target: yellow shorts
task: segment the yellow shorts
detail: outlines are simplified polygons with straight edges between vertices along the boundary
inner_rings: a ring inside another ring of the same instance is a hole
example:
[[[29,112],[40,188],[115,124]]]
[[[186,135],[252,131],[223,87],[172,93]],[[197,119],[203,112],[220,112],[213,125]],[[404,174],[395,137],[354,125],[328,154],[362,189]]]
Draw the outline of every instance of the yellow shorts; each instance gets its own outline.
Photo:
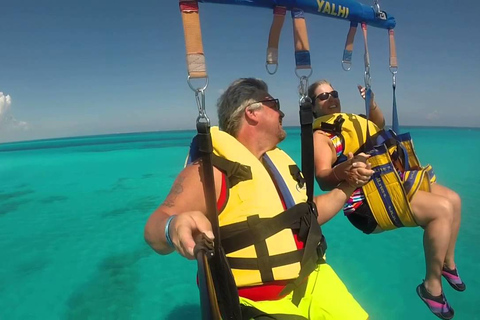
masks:
[[[316,270],[311,273],[309,277],[305,294],[298,306],[292,303],[292,293],[279,300],[271,301],[260,301],[256,302],[245,298],[240,297],[241,304],[253,307],[268,314],[282,314],[295,315],[314,320],[364,320],[368,319],[368,315],[348,291],[346,287],[331,267],[328,264],[324,263],[317,266]]]

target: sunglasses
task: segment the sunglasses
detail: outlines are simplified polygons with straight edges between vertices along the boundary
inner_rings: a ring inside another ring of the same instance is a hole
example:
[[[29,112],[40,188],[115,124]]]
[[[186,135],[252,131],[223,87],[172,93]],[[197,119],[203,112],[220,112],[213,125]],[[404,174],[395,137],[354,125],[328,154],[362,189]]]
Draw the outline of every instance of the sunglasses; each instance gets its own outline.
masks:
[[[270,108],[276,111],[280,111],[280,103],[278,99],[276,99],[270,98],[272,99],[267,99],[258,101],[255,103],[261,103]]]
[[[314,100],[315,102],[318,98],[321,101],[327,100],[328,99],[330,95],[334,98],[338,98],[338,92],[335,90],[334,90],[330,92],[325,92],[321,93],[314,98]]]

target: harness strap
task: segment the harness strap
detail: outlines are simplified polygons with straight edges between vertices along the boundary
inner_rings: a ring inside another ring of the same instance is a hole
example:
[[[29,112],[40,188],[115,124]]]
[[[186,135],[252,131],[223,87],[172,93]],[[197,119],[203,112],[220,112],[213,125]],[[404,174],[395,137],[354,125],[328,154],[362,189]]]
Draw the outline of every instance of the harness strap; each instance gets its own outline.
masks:
[[[216,202],[215,186],[212,161],[213,147],[209,123],[201,122],[197,122],[198,153],[201,159],[201,168],[203,176],[203,187],[205,196],[207,215],[212,227],[215,238],[214,242],[213,255],[209,259],[211,273],[204,275],[207,278],[212,277],[215,289],[217,299],[212,301],[218,301],[218,306],[224,319],[240,319],[241,315],[238,292],[236,286],[231,270],[228,265],[225,254],[222,247]],[[202,310],[205,309],[203,305],[211,304],[212,300],[206,300],[208,298],[202,295],[200,299],[205,299],[202,303]],[[212,309],[213,319],[220,319],[220,315],[216,314]],[[209,295],[208,299],[211,299]]]
[[[364,44],[365,50],[364,57],[365,71],[365,75],[364,79],[366,91],[365,96],[365,104],[367,123],[366,142],[365,144],[367,149],[370,150],[374,147],[373,143],[371,140],[369,127],[368,123],[370,115],[370,105],[372,92],[371,89],[370,64],[369,53],[368,49],[367,36],[367,26],[366,22],[361,24],[364,38]]]
[[[396,75],[398,68],[396,50],[394,35],[394,29],[388,29],[389,37],[389,48],[390,54],[389,65],[390,71],[392,74],[392,84],[393,96],[392,119],[392,128],[395,133],[400,133],[398,115],[397,111],[396,96]]]
[[[358,23],[353,21],[350,23],[350,27],[347,36],[344,52],[343,51],[342,67],[345,71],[349,71],[351,69],[353,48],[354,44],[354,39],[356,32]]]
[[[227,254],[255,244],[257,242],[261,242],[286,228],[290,228],[293,224],[307,214],[309,214],[309,205],[306,203],[300,203],[272,218],[261,219],[258,223],[252,226],[246,221],[236,223],[221,227],[221,232],[227,235],[222,238],[222,245]]]
[[[294,41],[295,51],[296,71],[299,69],[311,69],[311,65],[308,39],[305,19],[304,16],[304,12],[300,9],[291,9],[292,20],[293,18]]]
[[[281,295],[287,294],[293,290],[295,290],[291,301],[295,304],[298,305],[305,292],[306,286],[306,279],[315,269],[317,265],[323,258],[324,250],[326,250],[326,245],[325,239],[321,233],[321,229],[318,225],[317,218],[318,214],[314,203],[309,203],[314,214],[311,214],[309,222],[310,226],[304,249],[305,251],[301,263],[301,269],[298,278],[291,282],[284,288],[280,294]],[[324,246],[322,246],[322,241],[325,242]]]
[[[202,39],[199,16],[198,2],[195,0],[180,0],[179,4],[183,22],[186,50],[187,68],[188,74],[190,78],[206,78],[207,74]]]
[[[279,266],[291,264],[296,262],[300,262],[302,258],[304,253],[304,249],[300,249],[302,250],[298,250],[271,256],[269,258],[269,262],[270,268],[279,267]],[[237,269],[260,270],[263,275],[262,270],[258,261],[261,259],[255,258],[227,258],[231,268]]]
[[[213,165],[225,173],[226,176],[229,181],[230,188],[242,181],[252,180],[252,174],[251,167],[242,164],[238,162],[231,161],[219,156],[212,154],[212,161]]]
[[[301,172],[297,165],[289,165],[289,170],[291,175],[297,182],[299,187],[302,188],[303,188],[306,182],[304,177],[303,177]]]
[[[279,40],[281,32],[285,18],[286,12],[286,7],[279,6],[275,6],[273,12],[274,16],[270,30],[267,49],[266,62],[266,69],[268,73],[272,75],[275,74],[278,68],[278,50]],[[268,65],[274,65],[275,69],[271,72]]]

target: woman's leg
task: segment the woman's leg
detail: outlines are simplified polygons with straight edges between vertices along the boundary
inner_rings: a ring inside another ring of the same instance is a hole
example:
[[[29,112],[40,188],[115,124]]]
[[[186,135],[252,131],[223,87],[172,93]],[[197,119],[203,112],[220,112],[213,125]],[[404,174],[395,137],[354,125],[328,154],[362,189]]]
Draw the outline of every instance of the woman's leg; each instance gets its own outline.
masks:
[[[452,203],[445,197],[436,194],[423,191],[417,191],[411,202],[412,209],[416,222],[424,228],[424,248],[426,264],[425,288],[433,295],[437,296],[442,293],[441,274],[446,255],[449,247],[452,233],[452,226],[454,211]]]
[[[439,195],[445,197],[450,201],[453,207],[453,220],[451,230],[451,236],[449,246],[446,255],[444,263],[448,268],[452,270],[456,268],[455,261],[455,247],[457,239],[461,221],[461,199],[457,193],[450,189],[441,185],[434,183],[431,187],[431,193]]]

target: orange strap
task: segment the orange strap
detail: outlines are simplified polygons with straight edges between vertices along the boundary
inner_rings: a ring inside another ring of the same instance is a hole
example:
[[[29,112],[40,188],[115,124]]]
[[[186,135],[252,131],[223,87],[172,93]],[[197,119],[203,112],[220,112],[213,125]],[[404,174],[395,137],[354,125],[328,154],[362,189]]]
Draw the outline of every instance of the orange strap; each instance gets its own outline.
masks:
[[[195,0],[180,0],[179,4],[183,22],[186,50],[187,70],[190,78],[203,78],[207,77],[205,58],[203,50],[202,37],[200,25],[198,2]]]
[[[309,46],[306,24],[303,11],[295,8],[291,10],[292,17],[293,21],[295,54],[296,65],[296,69],[311,69]]]
[[[278,65],[278,52],[279,40],[281,32],[285,18],[286,12],[286,7],[276,6],[273,12],[274,16],[270,30],[268,42],[267,52],[266,59],[266,67],[268,73],[273,74],[277,71]],[[274,71],[270,71],[268,67],[270,65],[275,65]]]
[[[389,29],[388,31],[389,35],[389,41],[390,57],[389,61],[390,67],[390,69],[394,69],[398,68],[397,59],[396,48],[394,36],[394,31],[393,29]]]
[[[351,22],[345,45],[344,53],[343,54],[342,65],[343,69],[347,71],[350,70],[351,63],[352,59],[353,48],[354,42],[354,38],[356,33],[357,27],[357,22]]]

